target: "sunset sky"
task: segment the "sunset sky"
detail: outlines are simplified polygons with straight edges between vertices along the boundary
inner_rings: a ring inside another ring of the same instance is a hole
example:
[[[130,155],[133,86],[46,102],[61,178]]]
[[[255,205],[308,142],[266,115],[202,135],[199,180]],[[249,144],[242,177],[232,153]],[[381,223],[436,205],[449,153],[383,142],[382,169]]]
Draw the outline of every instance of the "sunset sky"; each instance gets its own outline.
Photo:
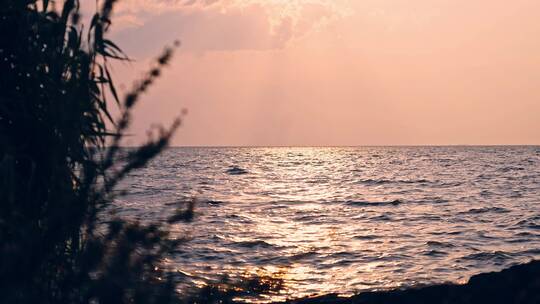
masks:
[[[117,9],[111,38],[138,62],[115,67],[116,76],[129,87],[129,80],[140,74],[165,45],[179,39],[182,45],[168,70],[139,106],[132,143],[144,140],[147,128],[154,123],[168,124],[185,107],[189,112],[172,145],[405,145],[444,144],[540,144],[540,1],[536,0],[179,0],[130,0],[121,2]]]

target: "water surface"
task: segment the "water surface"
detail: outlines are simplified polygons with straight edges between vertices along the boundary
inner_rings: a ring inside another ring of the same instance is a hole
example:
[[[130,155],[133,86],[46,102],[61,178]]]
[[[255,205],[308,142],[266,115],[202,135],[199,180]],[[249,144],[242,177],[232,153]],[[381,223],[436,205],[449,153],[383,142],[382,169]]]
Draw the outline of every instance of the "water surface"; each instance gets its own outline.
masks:
[[[176,236],[188,236],[192,239],[169,260],[180,274],[197,283],[218,278],[223,274],[261,273],[277,276],[285,281],[285,288],[280,295],[267,295],[269,299],[328,293],[350,294],[359,291],[444,282],[463,282],[474,274],[502,269],[540,256],[540,147],[365,147],[361,148],[170,148],[145,168],[131,177],[126,185],[131,193],[117,201],[118,210],[122,213],[141,220],[157,220],[167,217],[175,207],[174,201],[197,197],[197,219],[191,224],[174,226]]]

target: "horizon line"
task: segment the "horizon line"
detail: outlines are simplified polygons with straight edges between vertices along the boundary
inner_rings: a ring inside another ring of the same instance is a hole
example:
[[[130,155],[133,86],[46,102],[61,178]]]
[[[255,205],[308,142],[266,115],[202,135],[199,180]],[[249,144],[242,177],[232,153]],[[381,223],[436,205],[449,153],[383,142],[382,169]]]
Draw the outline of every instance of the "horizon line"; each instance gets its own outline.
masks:
[[[540,147],[540,144],[390,144],[388,145],[171,145],[166,148],[355,148],[384,147]],[[135,145],[131,146],[122,146],[125,148],[131,148],[142,147],[139,145]]]

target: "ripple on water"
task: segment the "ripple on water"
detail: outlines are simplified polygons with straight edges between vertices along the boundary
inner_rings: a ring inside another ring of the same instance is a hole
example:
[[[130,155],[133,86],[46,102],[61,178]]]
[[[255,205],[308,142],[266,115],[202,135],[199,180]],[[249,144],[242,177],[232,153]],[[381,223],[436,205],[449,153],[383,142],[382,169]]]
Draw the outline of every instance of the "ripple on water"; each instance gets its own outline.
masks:
[[[433,250],[424,251],[424,253],[423,254],[430,257],[445,257],[449,255],[447,252],[439,250],[431,249]]]
[[[392,221],[393,219],[390,215],[386,214],[382,214],[380,215],[376,215],[369,218],[370,220],[375,221],[381,221],[383,222]]]
[[[263,248],[278,248],[278,246],[273,245],[267,242],[260,240],[254,240],[252,241],[244,241],[234,242],[233,245],[237,247],[252,248],[260,247]]]
[[[435,241],[430,241],[426,242],[426,245],[430,247],[436,247],[447,248],[451,248],[455,247],[455,245],[451,243],[447,242]]]
[[[231,166],[230,168],[226,170],[226,173],[230,175],[244,175],[250,173],[245,169],[241,168],[237,166]]]
[[[511,211],[505,208],[499,207],[484,207],[480,208],[472,208],[466,211],[458,213],[461,214],[473,214],[492,213],[506,213],[511,212]]]
[[[479,262],[487,262],[502,263],[512,258],[512,254],[502,251],[495,251],[491,252],[483,252],[470,254],[462,257],[458,260],[466,261]]]
[[[399,184],[429,184],[434,183],[431,181],[426,179],[410,180],[399,179],[395,180],[385,179],[365,179],[357,181],[358,184],[367,185],[377,185],[394,184],[398,185]]]
[[[540,230],[540,225],[536,219],[536,217],[528,219],[518,221],[514,226],[521,227],[519,228],[524,228],[536,230]]]
[[[381,236],[373,235],[357,235],[353,237],[355,239],[364,241],[375,240],[379,238],[381,238]]]
[[[348,201],[344,204],[348,205],[360,207],[368,207],[387,206],[397,206],[403,203],[401,200],[395,200],[391,201],[379,202],[359,201]]]

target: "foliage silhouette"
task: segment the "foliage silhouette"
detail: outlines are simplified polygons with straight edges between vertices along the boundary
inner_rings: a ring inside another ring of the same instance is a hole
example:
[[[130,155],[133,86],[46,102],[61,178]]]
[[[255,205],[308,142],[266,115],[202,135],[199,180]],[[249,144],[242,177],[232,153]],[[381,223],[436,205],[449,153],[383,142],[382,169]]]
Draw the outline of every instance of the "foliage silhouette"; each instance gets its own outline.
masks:
[[[167,48],[151,69],[123,99],[119,96],[110,73],[110,62],[114,60],[125,61],[129,59],[116,44],[106,38],[115,1],[105,0],[86,31],[80,22],[79,0],[67,0],[59,2],[45,0],[3,0],[0,6],[0,267],[0,303],[166,303],[179,301],[171,271],[162,267],[162,259],[183,241],[171,238],[166,227],[159,224],[144,225],[117,218],[106,221],[99,217],[119,193],[114,187],[131,172],[143,166],[164,149],[180,123],[178,119],[167,129],[162,128],[140,148],[127,151],[120,148],[131,122],[133,110],[140,98],[160,75],[172,56],[173,48]],[[180,203],[179,213],[172,216],[167,225],[193,218],[193,203]],[[112,117],[108,98],[112,98],[120,110],[119,120]]]

